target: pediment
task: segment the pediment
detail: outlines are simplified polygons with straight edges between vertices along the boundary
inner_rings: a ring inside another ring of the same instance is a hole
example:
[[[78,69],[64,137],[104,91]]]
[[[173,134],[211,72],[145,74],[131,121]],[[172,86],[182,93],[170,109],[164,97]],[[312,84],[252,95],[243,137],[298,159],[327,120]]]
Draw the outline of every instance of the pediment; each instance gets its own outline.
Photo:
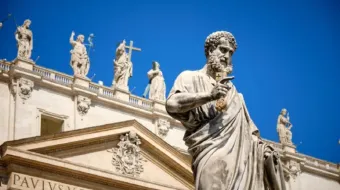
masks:
[[[189,157],[179,152],[139,123],[134,120],[121,122],[61,133],[50,136],[37,137],[7,142],[2,145],[2,159],[7,163],[21,164],[26,163],[31,167],[40,167],[49,168],[53,171],[58,170],[58,172],[68,174],[73,173],[80,178],[87,179],[89,175],[94,183],[105,181],[107,185],[109,180],[117,187],[125,189],[193,189],[193,179],[190,165],[191,161]],[[134,134],[140,143],[135,141],[127,142]]]

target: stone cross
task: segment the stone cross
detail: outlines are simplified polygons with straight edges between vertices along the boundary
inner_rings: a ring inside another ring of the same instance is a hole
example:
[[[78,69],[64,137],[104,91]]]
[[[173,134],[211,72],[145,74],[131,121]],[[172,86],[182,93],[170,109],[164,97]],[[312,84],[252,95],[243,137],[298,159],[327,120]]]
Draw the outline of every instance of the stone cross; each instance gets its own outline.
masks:
[[[141,49],[139,48],[133,47],[133,41],[130,40],[130,45],[129,46],[125,46],[126,49],[129,49],[128,54],[128,61],[131,61],[132,51],[132,50],[141,51]]]

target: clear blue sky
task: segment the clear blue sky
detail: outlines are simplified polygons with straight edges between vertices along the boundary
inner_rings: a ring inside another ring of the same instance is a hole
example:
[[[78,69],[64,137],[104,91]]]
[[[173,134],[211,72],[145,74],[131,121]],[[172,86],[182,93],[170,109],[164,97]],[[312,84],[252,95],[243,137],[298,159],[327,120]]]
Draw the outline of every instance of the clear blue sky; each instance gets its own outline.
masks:
[[[265,1],[261,3],[252,1],[186,1],[182,0],[158,1],[86,1],[82,0],[70,1],[31,1],[5,0],[0,2],[0,18],[4,18],[8,13],[12,13],[20,26],[27,17],[32,20],[31,28],[34,34],[34,48],[32,58],[41,57],[36,64],[73,75],[69,62],[71,46],[68,41],[72,30],[87,36],[91,33],[95,34],[95,51],[91,52],[91,67],[88,77],[95,75],[93,81],[103,80],[105,86],[111,86],[113,75],[113,60],[117,42],[124,40],[133,40],[135,46],[141,48],[143,52],[134,52],[132,56],[134,67],[133,77],[129,83],[130,89],[134,89],[133,94],[141,96],[148,81],[146,73],[150,68],[153,60],[158,60],[165,76],[168,92],[178,74],[185,69],[193,70],[200,69],[205,64],[204,49],[204,41],[209,34],[217,30],[228,30],[234,34],[239,46],[233,57],[235,82],[238,89],[244,96],[252,118],[260,130],[263,138],[278,141],[276,130],[276,119],[282,107],[287,108],[291,116],[293,139],[299,152],[334,162],[340,162],[340,125],[338,120],[340,116],[340,84],[339,68],[340,60],[340,0],[300,1]],[[17,54],[14,35],[15,25],[12,20],[5,23],[0,33],[0,58],[13,60]]]

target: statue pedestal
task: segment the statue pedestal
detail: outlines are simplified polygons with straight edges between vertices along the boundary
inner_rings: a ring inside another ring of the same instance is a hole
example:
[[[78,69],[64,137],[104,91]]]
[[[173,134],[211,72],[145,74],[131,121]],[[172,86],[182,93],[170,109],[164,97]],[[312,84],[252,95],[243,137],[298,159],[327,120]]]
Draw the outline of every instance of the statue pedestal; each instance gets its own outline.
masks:
[[[33,65],[35,65],[34,61],[33,60],[20,58],[17,57],[13,62],[15,66],[25,69],[32,71],[33,71]]]
[[[165,101],[153,100],[154,102],[154,109],[160,111],[166,112],[165,105]]]
[[[114,93],[116,98],[127,101],[127,102],[129,101],[130,93],[128,90],[117,88],[116,87]]]
[[[83,87],[87,89],[89,88],[90,81],[91,81],[90,79],[86,77],[74,76],[73,84],[79,86]]]
[[[129,93],[129,86],[116,86],[115,82],[113,80],[111,88],[118,89],[122,91],[125,91]]]
[[[283,151],[291,153],[296,153],[296,146],[295,146],[292,144],[282,144],[283,150]]]

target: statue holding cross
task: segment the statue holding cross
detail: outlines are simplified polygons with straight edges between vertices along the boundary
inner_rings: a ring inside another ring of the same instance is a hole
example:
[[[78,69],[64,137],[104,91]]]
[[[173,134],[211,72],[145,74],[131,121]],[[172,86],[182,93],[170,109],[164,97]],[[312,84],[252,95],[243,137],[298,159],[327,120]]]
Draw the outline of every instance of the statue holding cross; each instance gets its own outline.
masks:
[[[131,76],[132,78],[132,73],[133,65],[131,60],[132,50],[141,51],[141,50],[142,49],[133,47],[133,41],[130,41],[130,45],[126,47],[126,42],[124,39],[118,46],[116,50],[116,56],[114,60],[114,78],[112,86],[122,89],[127,90],[129,89],[128,84],[128,80]],[[125,51],[125,49],[129,49],[128,54]]]

